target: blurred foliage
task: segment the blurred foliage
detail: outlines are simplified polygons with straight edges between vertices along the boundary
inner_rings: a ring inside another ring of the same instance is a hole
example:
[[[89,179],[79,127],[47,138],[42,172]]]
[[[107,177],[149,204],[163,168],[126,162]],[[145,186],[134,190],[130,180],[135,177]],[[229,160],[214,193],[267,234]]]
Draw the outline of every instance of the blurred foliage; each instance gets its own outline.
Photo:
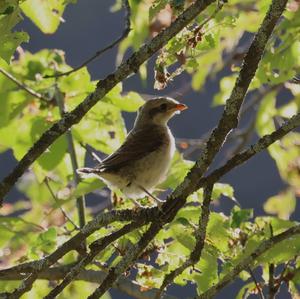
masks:
[[[60,116],[55,97],[56,87],[63,93],[66,110],[72,110],[94,89],[96,84],[85,67],[67,77],[49,78],[45,76],[70,70],[62,51],[45,49],[33,54],[23,50],[19,45],[29,40],[28,33],[14,30],[14,26],[22,20],[24,13],[44,34],[55,33],[62,20],[62,15],[67,4],[77,2],[70,0],[2,0],[0,4],[0,66],[19,80],[42,95],[43,99],[35,98],[6,77],[0,73],[0,152],[11,150],[18,161],[31,146]],[[3,268],[17,263],[42,258],[77,232],[72,225],[59,209],[64,208],[73,220],[78,222],[74,198],[103,188],[104,184],[94,179],[83,181],[75,188],[72,183],[73,173],[65,136],[62,136],[39,158],[16,185],[21,194],[13,204],[5,203],[0,220],[0,261]],[[223,105],[229,96],[240,68],[242,58],[271,1],[231,0],[220,9],[213,3],[193,22],[172,39],[157,54],[154,69],[155,88],[163,89],[184,72],[190,75],[191,81],[187,83],[196,91],[200,90],[208,80],[212,80],[222,70],[224,75],[220,81],[220,91],[213,96],[212,106]],[[294,225],[296,221],[291,220],[300,192],[300,134],[295,131],[269,147],[268,152],[276,164],[279,174],[286,185],[285,190],[267,199],[263,205],[265,212],[272,215],[257,216],[252,209],[243,209],[235,205],[229,215],[212,211],[207,230],[207,238],[201,259],[193,268],[189,268],[175,279],[177,285],[196,284],[198,293],[203,292],[215,283],[264,240]],[[300,103],[300,87],[286,82],[300,71],[300,1],[291,0],[279,24],[267,45],[267,49],[251,86],[251,93],[258,94],[262,87],[274,87],[257,103],[253,104],[252,116],[255,120],[256,135],[262,136],[273,131],[281,120],[298,112]],[[180,210],[175,219],[162,229],[135,266],[136,280],[143,291],[160,286],[166,273],[180,266],[189,256],[195,244],[195,232],[198,228],[203,192],[199,190],[190,196],[186,206]],[[108,155],[119,147],[127,133],[122,115],[123,112],[136,112],[144,100],[136,91],[123,94],[121,82],[111,91],[72,129],[79,167],[85,165],[87,153],[82,144],[87,145]],[[120,43],[117,61],[121,61],[127,50],[135,50],[168,26],[193,1],[185,0],[130,0],[132,29],[128,37]],[[257,260],[255,266],[261,266],[263,283],[268,283],[268,265],[273,262],[278,269],[285,263],[285,272],[299,268],[300,237],[294,237],[277,245]],[[109,266],[116,265],[130,244],[136,243],[144,229],[140,229],[127,234],[97,256],[97,260]],[[177,151],[167,179],[158,189],[174,189],[183,179],[193,164]],[[84,282],[73,282],[63,293],[60,298],[85,298],[93,291],[94,285]],[[226,196],[235,202],[234,189],[228,184],[216,183],[213,190],[213,197],[215,205]],[[236,298],[246,298],[258,290],[246,271],[239,275],[246,282]],[[21,298],[41,298],[49,292],[49,282],[38,281],[30,292]],[[89,243],[121,227],[121,223],[115,223],[102,228],[88,238]],[[290,276],[289,291],[295,298],[299,295],[300,273]],[[1,281],[0,291],[12,291],[19,283],[14,281]],[[130,201],[119,198],[114,203],[116,209],[133,207]],[[71,252],[61,260],[66,264],[76,261],[76,253]],[[148,74],[146,64],[139,69],[142,80],[146,79]],[[121,0],[117,0],[111,11],[120,10]],[[45,183],[46,176],[55,199]],[[148,199],[143,199],[142,204],[149,205]],[[89,209],[87,219],[93,219]],[[93,264],[90,269],[98,269]]]

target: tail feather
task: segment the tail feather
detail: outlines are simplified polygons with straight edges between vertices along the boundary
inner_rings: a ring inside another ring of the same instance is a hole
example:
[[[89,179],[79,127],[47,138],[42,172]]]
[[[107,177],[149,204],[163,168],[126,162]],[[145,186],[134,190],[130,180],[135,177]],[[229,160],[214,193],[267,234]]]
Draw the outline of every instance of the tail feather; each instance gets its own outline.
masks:
[[[85,168],[80,168],[75,171],[81,176],[79,177],[85,178],[98,176],[99,170],[98,170],[94,168],[93,168],[83,167]]]

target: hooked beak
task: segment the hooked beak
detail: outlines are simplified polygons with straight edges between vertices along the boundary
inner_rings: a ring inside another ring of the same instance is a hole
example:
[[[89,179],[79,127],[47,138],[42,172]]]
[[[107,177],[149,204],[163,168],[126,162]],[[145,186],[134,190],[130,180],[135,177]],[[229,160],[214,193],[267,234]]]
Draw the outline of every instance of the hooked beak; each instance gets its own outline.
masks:
[[[179,103],[181,104],[176,104],[175,107],[176,110],[181,111],[188,109],[188,106],[184,105],[186,104]]]

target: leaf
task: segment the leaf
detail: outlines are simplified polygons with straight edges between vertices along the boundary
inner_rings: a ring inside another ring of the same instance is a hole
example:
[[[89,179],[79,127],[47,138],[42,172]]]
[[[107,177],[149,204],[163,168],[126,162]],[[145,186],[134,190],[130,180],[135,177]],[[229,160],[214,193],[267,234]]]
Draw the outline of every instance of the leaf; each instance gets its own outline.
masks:
[[[54,33],[60,24],[62,15],[66,4],[65,0],[46,0],[48,1],[40,0],[26,0],[21,4],[21,8],[25,15],[32,20],[35,24],[42,32],[47,33]]]
[[[296,236],[291,236],[287,241],[283,241],[275,245],[269,250],[264,254],[257,259],[257,263],[270,263],[279,264],[285,261],[291,260],[293,258],[300,253],[300,236],[298,235],[294,235]]]
[[[56,245],[56,241],[57,235],[56,228],[52,227],[46,231],[38,235],[36,240],[32,245],[30,254],[34,255],[38,255],[40,252],[47,253],[51,253],[52,250],[55,249]]]
[[[76,187],[72,195],[73,198],[79,197],[87,194],[99,189],[102,189],[105,185],[100,179],[96,178],[89,178],[81,181]]]
[[[229,226],[229,222],[227,218],[224,215],[213,212],[210,215],[210,216],[207,228],[207,234],[208,238],[216,248],[220,250],[222,252],[226,252],[228,249],[229,232],[228,230]]]
[[[114,105],[121,110],[129,112],[134,112],[138,110],[138,108],[144,104],[144,100],[143,99],[138,93],[134,92],[128,92],[125,96],[121,94],[122,88],[122,84],[119,84],[114,88],[105,96],[103,100]]]
[[[28,42],[29,40],[29,35],[25,32],[12,32],[14,33],[6,34],[1,36],[0,51],[0,56],[9,64],[10,60],[11,57],[14,53],[17,47],[23,42]]]
[[[28,42],[29,38],[28,34],[24,32],[12,32],[12,30],[16,24],[20,22],[23,19],[20,15],[20,10],[17,1],[4,1],[4,3],[1,3],[0,10],[0,34],[1,38],[0,49],[0,57],[4,59],[8,63],[10,63],[11,56],[13,55],[17,47],[23,42]]]
[[[193,165],[193,162],[182,158],[182,155],[177,152],[176,152],[173,158],[172,162],[167,178],[159,187],[160,188],[170,188],[174,189],[179,183],[181,183],[189,170]]]
[[[252,291],[256,289],[256,286],[254,282],[249,282],[251,283],[248,283],[242,287],[239,291],[237,297],[236,295],[236,299],[245,299],[249,297],[251,295]]]
[[[235,206],[231,211],[231,221],[230,226],[233,228],[239,228],[243,222],[247,221],[248,220],[253,217],[253,209],[240,209],[239,207]]]
[[[221,79],[220,84],[220,92],[216,95],[214,96],[212,105],[214,106],[223,105],[227,102],[226,101],[230,96],[232,90],[234,86],[236,80],[236,76],[229,76]]]
[[[232,186],[228,184],[218,183],[217,183],[213,185],[212,198],[214,200],[219,199],[221,195],[222,195],[231,199],[235,204],[239,205],[239,203],[237,201],[234,196],[234,190]]]
[[[279,218],[284,219],[289,219],[290,215],[295,211],[296,205],[296,198],[294,193],[292,189],[289,189],[277,195],[269,198],[264,205],[264,209],[267,213],[272,214],[278,215]]]
[[[67,95],[74,96],[74,95],[83,93],[92,92],[94,89],[94,84],[92,84],[91,80],[90,75],[86,67],[85,67],[67,76],[60,77],[58,83],[59,89]]]
[[[100,102],[90,110],[90,111],[79,124],[74,127],[74,137],[80,142],[87,143],[94,148],[107,154],[111,153],[119,147],[122,143],[126,136],[126,130],[124,122],[120,110],[112,104],[103,102]]]
[[[197,286],[197,291],[198,295],[199,295],[204,292],[208,289],[214,284],[218,281],[218,264],[217,259],[216,257],[211,255],[205,250],[203,250],[200,261],[194,266],[201,272],[199,273],[195,273],[195,271],[192,275],[193,280],[196,282]]]
[[[66,153],[67,149],[67,145],[66,136],[62,135],[64,136],[59,137],[56,141],[49,146],[48,150],[43,153],[40,158],[37,159],[37,161],[43,169],[50,171],[51,170],[55,168],[60,162],[63,158]],[[50,125],[46,123],[44,118],[37,118],[33,121],[30,134],[33,142],[37,141],[40,137],[44,131],[50,127]]]

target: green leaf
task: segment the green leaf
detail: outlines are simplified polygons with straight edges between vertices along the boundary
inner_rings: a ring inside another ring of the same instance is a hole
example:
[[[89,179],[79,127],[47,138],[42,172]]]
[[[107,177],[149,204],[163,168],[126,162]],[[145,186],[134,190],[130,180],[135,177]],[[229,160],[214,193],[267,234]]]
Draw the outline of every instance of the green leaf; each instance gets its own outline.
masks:
[[[239,291],[237,297],[236,295],[236,299],[245,299],[249,297],[251,295],[252,291],[256,289],[256,286],[254,282],[250,282],[252,283],[248,283],[242,287]]]
[[[193,162],[182,158],[182,155],[177,152],[176,152],[172,161],[172,162],[167,178],[159,187],[160,188],[170,188],[174,189],[180,183],[181,183],[189,170],[193,165]]]
[[[212,105],[214,106],[223,105],[227,102],[226,101],[230,96],[232,90],[234,86],[236,80],[236,76],[229,76],[221,79],[220,84],[220,92],[216,95],[214,96]]]
[[[0,108],[0,116],[1,114],[0,123],[0,127],[2,127],[8,125],[11,120],[19,115],[19,114],[28,103],[29,99],[26,92],[24,91],[10,91],[12,92],[2,93],[0,92],[1,103]]]
[[[219,183],[215,183],[213,188],[212,195],[212,199],[214,200],[219,199],[221,195],[222,195],[231,199],[238,205],[239,205],[237,201],[234,196],[234,190],[232,186],[228,184]]]
[[[123,118],[119,109],[112,104],[103,102],[99,102],[96,106],[95,105],[80,123],[75,126],[73,132],[76,139],[80,142],[87,143],[94,148],[107,154],[111,153],[119,147],[122,143],[126,136],[126,130]]]
[[[267,95],[262,101],[259,108],[257,115],[256,125],[256,129],[259,135],[262,136],[266,134],[269,134],[276,129],[273,121],[273,117],[276,115],[276,111],[275,106],[276,102],[275,93],[273,92]]]
[[[27,33],[23,32],[15,32],[1,36],[0,51],[0,55],[8,64],[10,61],[11,57],[14,53],[17,47],[23,42],[27,42],[29,41],[29,37]]]
[[[64,92],[68,96],[72,96],[72,97],[77,94],[92,92],[94,89],[94,85],[91,81],[90,75],[86,67],[83,68],[67,76],[60,77],[58,82],[58,86],[60,90],[60,91]]]
[[[269,250],[264,254],[257,259],[257,263],[270,263],[279,264],[285,261],[291,260],[293,258],[300,253],[300,236],[298,235],[294,235],[296,236],[292,236],[286,241],[281,242],[275,245]]]
[[[203,250],[200,261],[194,266],[201,272],[199,273],[193,272],[192,276],[193,280],[197,283],[197,291],[198,295],[199,295],[204,292],[208,289],[214,284],[217,283],[218,279],[218,264],[217,259],[216,257],[211,255],[205,250]]]
[[[36,241],[32,245],[31,249],[31,253],[33,256],[37,255],[41,252],[50,254],[52,250],[55,249],[56,245],[57,233],[55,228],[53,226],[46,231],[45,232],[38,235]]]
[[[207,228],[207,234],[208,238],[214,246],[222,252],[226,252],[228,250],[229,230],[228,231],[229,226],[229,222],[226,216],[213,212],[210,215],[209,222]]]
[[[296,198],[293,189],[289,189],[275,196],[270,197],[266,202],[264,205],[264,209],[267,213],[272,214],[278,215],[279,218],[284,219],[289,219],[290,215],[295,211],[296,205]]]
[[[48,171],[54,169],[60,162],[63,158],[66,153],[67,149],[67,144],[66,137],[64,136],[60,136],[54,143],[50,145],[47,151],[45,151],[37,161],[43,169],[48,170]],[[46,122],[44,118],[37,118],[33,121],[32,125],[31,132],[32,141],[34,142],[38,140],[44,131],[50,127],[50,125],[46,123]]]
[[[62,15],[66,4],[65,0],[49,0],[45,1],[41,0],[26,0],[21,4],[21,8],[25,15],[32,20],[39,29],[45,33],[54,33],[60,24]]]
[[[100,179],[96,178],[89,178],[81,181],[76,187],[72,195],[73,198],[79,197],[85,195],[94,191],[98,189],[102,189],[105,185]]]
[[[8,63],[10,63],[11,56],[13,55],[17,47],[23,42],[28,42],[29,38],[28,34],[24,32],[12,32],[13,27],[23,19],[20,15],[20,10],[17,1],[5,1],[0,4],[0,34],[1,38],[0,49],[0,57],[4,59]]]
[[[125,96],[121,95],[122,88],[122,84],[119,84],[114,88],[107,94],[103,100],[114,105],[121,110],[129,112],[134,112],[138,110],[138,108],[144,104],[144,100],[143,99],[138,93],[134,92],[130,92],[125,95]]]
[[[253,217],[253,209],[240,209],[239,207],[235,206],[231,211],[231,221],[230,226],[233,228],[239,228],[243,222],[247,221],[248,220]]]

